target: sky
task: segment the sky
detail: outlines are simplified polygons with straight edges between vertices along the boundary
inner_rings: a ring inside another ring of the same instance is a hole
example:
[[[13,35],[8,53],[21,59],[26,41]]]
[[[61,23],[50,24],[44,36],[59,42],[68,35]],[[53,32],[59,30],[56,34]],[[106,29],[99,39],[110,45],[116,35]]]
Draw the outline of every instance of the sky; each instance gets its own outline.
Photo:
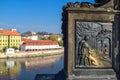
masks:
[[[61,22],[62,16],[62,7],[68,3],[66,2],[77,2],[75,1],[83,2],[89,2],[94,3],[94,0],[0,0],[0,28],[5,29],[10,29],[14,28],[21,33],[29,31],[40,32],[58,33],[61,33],[61,29],[62,21]]]

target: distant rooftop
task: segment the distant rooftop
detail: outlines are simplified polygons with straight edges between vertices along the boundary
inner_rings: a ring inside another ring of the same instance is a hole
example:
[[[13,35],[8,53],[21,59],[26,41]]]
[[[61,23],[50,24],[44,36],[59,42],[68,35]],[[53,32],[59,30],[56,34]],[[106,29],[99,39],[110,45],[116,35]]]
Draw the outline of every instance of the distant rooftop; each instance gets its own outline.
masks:
[[[0,36],[10,36],[8,35],[13,36],[20,36],[20,33],[15,30],[17,29],[13,29],[9,30],[0,29]]]
[[[25,43],[24,41],[22,45],[57,45],[59,44],[55,41],[49,40],[25,40]]]

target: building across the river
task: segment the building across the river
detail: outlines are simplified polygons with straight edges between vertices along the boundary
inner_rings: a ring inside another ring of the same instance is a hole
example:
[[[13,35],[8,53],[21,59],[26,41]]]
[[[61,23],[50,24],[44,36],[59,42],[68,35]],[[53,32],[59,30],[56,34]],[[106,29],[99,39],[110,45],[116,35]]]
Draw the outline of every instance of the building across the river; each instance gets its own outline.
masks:
[[[47,40],[26,40],[22,43],[21,48],[21,50],[24,51],[37,50],[46,50],[49,49],[47,50],[52,49],[56,49],[61,48],[58,43],[57,41]]]
[[[17,29],[8,30],[0,29],[0,50],[2,50],[6,48],[10,48],[14,47],[15,48],[19,48],[21,44],[21,37],[20,33],[15,30]]]
[[[38,40],[38,34],[37,36],[36,32],[30,32],[27,37],[27,39],[36,40]]]

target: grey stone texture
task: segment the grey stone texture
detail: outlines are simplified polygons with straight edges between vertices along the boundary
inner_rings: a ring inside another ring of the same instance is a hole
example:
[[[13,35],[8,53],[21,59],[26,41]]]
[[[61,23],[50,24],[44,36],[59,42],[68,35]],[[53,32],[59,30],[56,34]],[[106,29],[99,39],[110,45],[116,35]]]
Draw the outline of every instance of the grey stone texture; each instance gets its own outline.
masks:
[[[120,13],[119,8],[120,10],[119,0],[110,0],[104,4],[100,5],[93,4],[89,3],[78,3],[80,2],[71,3],[73,2],[67,3],[67,5],[63,7],[62,20],[63,21],[62,25],[62,29],[64,44],[65,49],[64,54],[64,69],[65,73],[68,77],[68,80],[117,80],[117,77],[119,77],[120,69],[120,51],[119,47],[120,43],[120,37],[119,33],[120,31],[119,27],[120,27],[119,23],[120,19]],[[113,33],[112,42],[112,68],[108,69],[109,68],[104,68],[98,69],[94,68],[90,69],[86,68],[87,69],[76,69],[75,66],[75,51],[76,53],[75,44],[75,24],[76,26],[75,22],[77,21],[94,22],[108,22],[112,23],[113,27],[112,25],[113,30],[112,35]],[[103,0],[102,0],[103,2],[105,1]],[[120,80],[119,78],[118,80]],[[98,1],[99,3],[99,0]]]

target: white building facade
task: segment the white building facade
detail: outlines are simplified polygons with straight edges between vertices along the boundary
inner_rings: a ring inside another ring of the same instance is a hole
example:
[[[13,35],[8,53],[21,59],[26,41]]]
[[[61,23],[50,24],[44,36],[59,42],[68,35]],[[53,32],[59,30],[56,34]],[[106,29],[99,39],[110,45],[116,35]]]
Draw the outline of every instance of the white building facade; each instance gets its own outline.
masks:
[[[14,54],[15,52],[16,51],[12,48],[7,48],[5,52],[7,54]]]
[[[36,40],[38,40],[38,35],[30,35],[32,36],[28,36],[27,39]]]
[[[21,50],[23,51],[36,50],[42,50],[55,49],[61,48],[57,42],[56,41],[48,40],[31,40],[23,42],[23,44],[21,46]]]

